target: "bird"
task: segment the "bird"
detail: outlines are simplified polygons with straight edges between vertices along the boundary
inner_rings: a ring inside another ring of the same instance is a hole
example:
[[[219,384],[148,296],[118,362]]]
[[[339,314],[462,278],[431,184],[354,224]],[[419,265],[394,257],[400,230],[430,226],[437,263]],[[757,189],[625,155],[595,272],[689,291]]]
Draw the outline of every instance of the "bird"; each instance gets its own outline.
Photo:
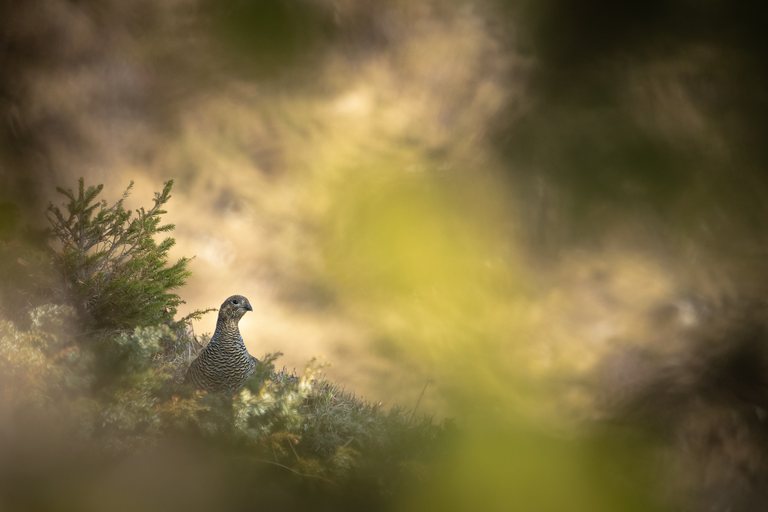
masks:
[[[241,295],[234,295],[227,298],[220,306],[215,331],[210,341],[192,362],[186,373],[185,382],[192,385],[196,388],[211,392],[225,392],[234,393],[242,389],[248,379],[255,372],[256,362],[254,357],[249,354],[239,330],[238,323],[245,313],[254,310],[247,298]]]

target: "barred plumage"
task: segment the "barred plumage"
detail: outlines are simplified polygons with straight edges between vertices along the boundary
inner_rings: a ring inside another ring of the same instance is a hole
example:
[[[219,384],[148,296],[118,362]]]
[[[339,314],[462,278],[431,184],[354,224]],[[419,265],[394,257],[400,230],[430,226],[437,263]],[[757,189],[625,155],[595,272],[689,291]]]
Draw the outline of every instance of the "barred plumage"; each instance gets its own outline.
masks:
[[[186,375],[186,381],[198,388],[214,392],[236,392],[242,388],[255,369],[255,360],[248,352],[244,344],[238,325],[240,318],[248,311],[253,311],[247,298],[239,295],[235,295],[226,299],[219,310],[219,314],[215,331],[209,343],[191,364]]]

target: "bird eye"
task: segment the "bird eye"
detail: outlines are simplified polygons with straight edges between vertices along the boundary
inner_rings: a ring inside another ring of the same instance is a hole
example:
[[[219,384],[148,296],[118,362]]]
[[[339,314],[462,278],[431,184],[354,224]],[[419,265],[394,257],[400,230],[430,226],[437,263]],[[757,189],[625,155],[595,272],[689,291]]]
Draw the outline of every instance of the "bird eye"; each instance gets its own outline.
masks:
[[[233,299],[232,302],[232,303],[236,305],[240,302],[236,299]]]

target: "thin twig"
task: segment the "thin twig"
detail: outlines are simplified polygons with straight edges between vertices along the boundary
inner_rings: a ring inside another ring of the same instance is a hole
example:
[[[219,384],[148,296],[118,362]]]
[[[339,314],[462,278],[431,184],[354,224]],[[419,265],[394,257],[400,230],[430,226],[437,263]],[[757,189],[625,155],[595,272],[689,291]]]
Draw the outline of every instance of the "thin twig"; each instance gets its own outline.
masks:
[[[428,378],[423,387],[415,405],[409,417],[409,423],[413,421],[416,412],[419,407],[427,388],[432,381]]]
[[[312,478],[320,480],[333,485],[337,483],[322,476],[304,473],[303,473],[283,464],[271,460],[254,457],[252,457],[252,460],[272,465],[279,467],[299,476],[307,478]]]

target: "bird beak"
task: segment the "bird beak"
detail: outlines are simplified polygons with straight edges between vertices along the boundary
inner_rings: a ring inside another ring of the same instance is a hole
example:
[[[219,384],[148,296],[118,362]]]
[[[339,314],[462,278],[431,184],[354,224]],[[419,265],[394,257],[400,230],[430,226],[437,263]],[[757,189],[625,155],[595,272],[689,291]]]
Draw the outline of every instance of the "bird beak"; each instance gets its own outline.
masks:
[[[253,310],[252,306],[248,303],[245,305],[245,309],[248,311],[253,311]]]

